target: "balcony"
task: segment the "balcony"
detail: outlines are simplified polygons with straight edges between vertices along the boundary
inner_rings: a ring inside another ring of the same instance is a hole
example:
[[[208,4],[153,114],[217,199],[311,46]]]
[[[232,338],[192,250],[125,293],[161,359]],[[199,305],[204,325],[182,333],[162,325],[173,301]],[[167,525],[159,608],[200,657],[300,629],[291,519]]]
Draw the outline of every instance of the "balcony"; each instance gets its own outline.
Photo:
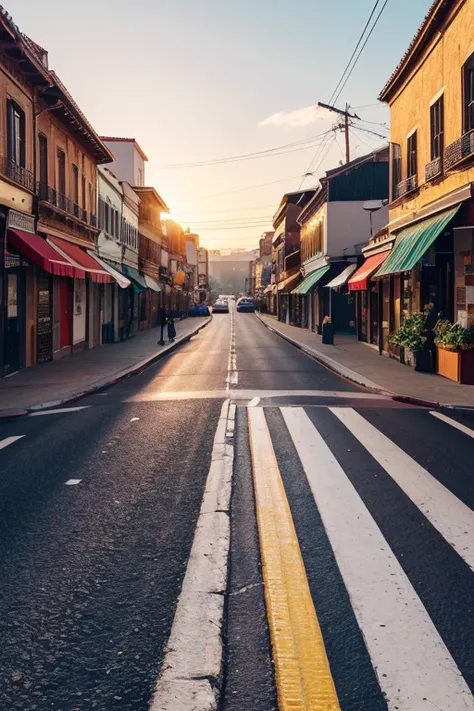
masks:
[[[433,160],[425,166],[425,183],[435,179],[443,174],[443,160],[441,155]]]
[[[444,166],[446,170],[450,170],[459,166],[466,161],[474,158],[474,130],[471,130],[453,143],[446,147],[444,154]]]
[[[418,188],[417,177],[416,175],[413,175],[397,184],[397,197],[399,198],[413,192]]]
[[[0,154],[0,172],[9,179],[29,191],[34,193],[34,176],[32,172],[16,164],[14,160],[5,155]]]
[[[88,214],[87,211],[72,200],[52,187],[42,182],[37,182],[37,192],[39,201],[47,203],[72,216],[84,223],[87,223],[94,227],[97,227],[97,215]]]

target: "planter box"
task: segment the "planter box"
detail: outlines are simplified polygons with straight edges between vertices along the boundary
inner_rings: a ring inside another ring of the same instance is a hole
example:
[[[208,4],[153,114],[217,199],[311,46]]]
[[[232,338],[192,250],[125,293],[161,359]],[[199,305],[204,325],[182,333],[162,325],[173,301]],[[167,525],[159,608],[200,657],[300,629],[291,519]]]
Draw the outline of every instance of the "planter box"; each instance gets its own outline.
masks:
[[[450,351],[439,347],[437,348],[438,358],[437,373],[451,380],[464,384],[474,385],[474,349],[462,351]]]

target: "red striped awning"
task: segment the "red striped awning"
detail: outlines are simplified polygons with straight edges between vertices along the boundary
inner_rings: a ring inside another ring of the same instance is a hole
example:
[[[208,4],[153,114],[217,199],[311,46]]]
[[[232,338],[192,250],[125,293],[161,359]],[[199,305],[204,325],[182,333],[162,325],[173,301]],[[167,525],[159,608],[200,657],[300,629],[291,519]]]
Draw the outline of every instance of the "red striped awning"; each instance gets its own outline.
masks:
[[[88,253],[78,245],[66,241],[60,238],[53,236],[47,236],[48,243],[73,262],[78,267],[89,274],[93,281],[99,283],[112,283],[112,276],[95,260],[93,256]]]
[[[85,274],[84,270],[56,249],[43,238],[36,234],[32,234],[21,230],[9,228],[7,232],[7,246],[13,248],[29,261],[41,268],[47,272],[56,276],[63,276],[73,278],[85,278]]]
[[[371,276],[388,256],[391,250],[385,250],[385,251],[375,254],[366,258],[365,262],[359,268],[348,280],[348,287],[350,291],[361,290],[368,290],[368,281]]]

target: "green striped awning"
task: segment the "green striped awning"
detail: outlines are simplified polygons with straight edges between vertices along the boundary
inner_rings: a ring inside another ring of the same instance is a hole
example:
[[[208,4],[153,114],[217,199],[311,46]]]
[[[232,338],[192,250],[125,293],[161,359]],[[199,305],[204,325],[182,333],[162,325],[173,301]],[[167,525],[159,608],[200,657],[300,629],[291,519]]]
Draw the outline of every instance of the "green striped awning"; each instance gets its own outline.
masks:
[[[294,289],[291,292],[292,295],[304,295],[308,293],[317,284],[324,274],[326,274],[329,270],[331,266],[327,265],[315,270],[311,273]]]
[[[411,270],[421,259],[457,212],[460,205],[454,208],[424,220],[416,224],[401,230],[397,237],[392,251],[375,274],[373,278],[379,277]]]

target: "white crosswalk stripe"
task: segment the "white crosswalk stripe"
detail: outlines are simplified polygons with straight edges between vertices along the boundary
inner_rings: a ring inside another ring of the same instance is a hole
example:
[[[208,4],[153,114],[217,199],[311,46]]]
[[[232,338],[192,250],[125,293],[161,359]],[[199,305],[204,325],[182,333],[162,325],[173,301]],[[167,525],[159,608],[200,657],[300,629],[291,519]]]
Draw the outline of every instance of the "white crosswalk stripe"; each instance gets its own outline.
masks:
[[[428,519],[474,571],[474,512],[455,496],[434,477],[387,437],[352,408],[330,407],[330,411],[339,419],[367,450],[370,454],[396,482]]]
[[[460,431],[474,439],[474,431],[461,423],[447,416],[442,413],[435,411],[431,411],[430,414],[438,419]]]
[[[474,699],[465,681],[415,590],[367,508],[323,438],[302,408],[281,408],[282,413],[308,480],[345,585],[349,594],[357,620],[390,711],[417,711],[425,708],[428,699],[434,709],[474,711]],[[400,467],[408,466],[408,471],[415,480],[420,480],[419,472],[407,462],[408,456],[394,449],[385,452],[382,457],[378,430],[373,429],[371,442],[363,442],[372,454],[374,449],[386,469],[387,458],[398,457]],[[357,419],[350,416],[347,420],[340,418],[351,430]],[[366,434],[359,422],[355,435]]]

